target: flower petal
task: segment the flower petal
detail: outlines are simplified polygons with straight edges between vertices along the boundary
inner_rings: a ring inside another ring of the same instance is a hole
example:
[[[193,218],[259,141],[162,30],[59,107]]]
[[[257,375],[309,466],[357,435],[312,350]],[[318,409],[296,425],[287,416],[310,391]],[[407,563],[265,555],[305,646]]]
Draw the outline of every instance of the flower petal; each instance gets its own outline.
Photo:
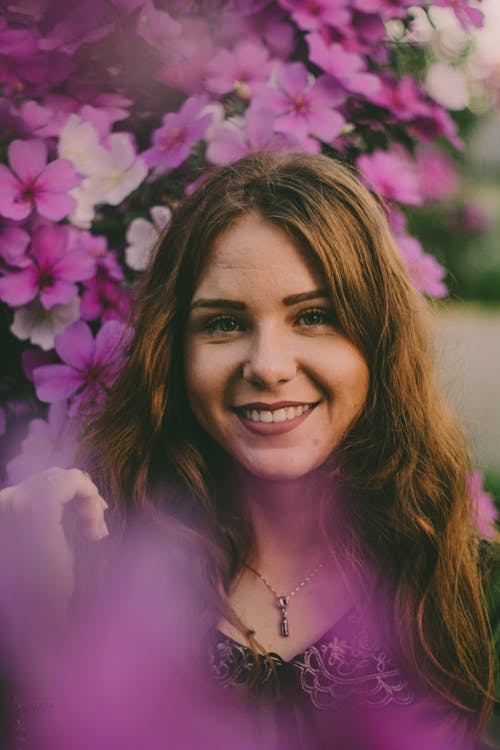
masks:
[[[0,298],[9,305],[15,307],[23,305],[32,300],[36,296],[38,285],[38,274],[36,266],[32,265],[24,270],[14,272],[0,279]]]
[[[41,215],[53,221],[59,221],[69,215],[75,209],[77,202],[73,197],[67,194],[51,192],[39,192],[35,198],[36,208]]]
[[[32,209],[31,201],[22,198],[22,185],[12,172],[4,165],[0,165],[0,214],[5,217],[16,220],[23,220],[29,215]]]
[[[53,283],[49,286],[40,291],[40,301],[47,310],[59,304],[64,305],[70,303],[78,293],[78,289],[76,284],[60,279],[55,279]]]
[[[93,359],[94,343],[91,331],[87,324],[80,320],[67,327],[63,332],[56,337],[55,344],[55,350],[62,360],[76,369],[85,371],[89,366]]]
[[[121,323],[113,320],[105,323],[97,334],[95,342],[94,365],[103,367],[122,358],[124,346],[126,342],[127,327]]]
[[[59,277],[64,277],[65,280],[72,281],[81,281],[86,280],[94,276],[96,269],[96,260],[85,251],[74,250],[68,253],[54,264],[54,274]]]
[[[44,169],[47,161],[47,147],[45,142],[40,139],[33,139],[25,141],[16,140],[11,143],[8,149],[8,156],[10,165],[13,171],[24,185],[33,183]]]
[[[64,192],[80,185],[83,180],[76,172],[72,164],[69,160],[60,158],[49,163],[41,173],[36,181],[37,188],[43,191],[60,192]]]
[[[67,365],[53,364],[55,365],[46,365],[36,368],[33,372],[33,380],[38,398],[42,401],[52,403],[68,398],[74,394],[76,390],[84,384],[84,379],[82,375]]]

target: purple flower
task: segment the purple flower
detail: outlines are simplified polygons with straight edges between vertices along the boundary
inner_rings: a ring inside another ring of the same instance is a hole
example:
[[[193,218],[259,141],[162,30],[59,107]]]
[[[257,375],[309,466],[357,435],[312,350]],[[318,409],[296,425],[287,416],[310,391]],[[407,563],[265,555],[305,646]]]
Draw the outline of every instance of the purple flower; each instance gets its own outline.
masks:
[[[59,221],[70,213],[76,205],[76,201],[66,192],[79,185],[81,180],[68,160],[58,158],[47,165],[47,147],[44,141],[37,139],[25,141],[14,140],[9,146],[8,153],[11,170],[0,164],[0,215],[16,220],[25,220],[35,207],[42,216],[54,221]]]
[[[137,33],[147,42],[161,52],[166,53],[171,46],[174,38],[180,36],[181,32],[181,25],[165,11],[158,10],[154,7],[153,3],[148,1],[144,3],[138,18],[137,29]]]
[[[397,3],[392,0],[351,0],[355,9],[368,14],[376,14],[385,19],[404,18],[408,15],[408,7],[415,4],[413,0],[397,0]]]
[[[422,91],[417,82],[412,76],[405,76],[399,80],[394,77],[381,80],[381,87],[378,93],[372,99],[373,102],[388,109],[399,121],[406,122],[412,120],[418,115],[427,115],[429,112],[429,103],[424,101],[422,97]]]
[[[3,408],[0,408],[0,437],[4,435],[6,432],[6,425],[7,423],[5,411]]]
[[[264,150],[275,151],[290,151],[307,150],[311,152],[317,152],[320,148],[318,142],[312,139],[301,142],[291,136],[276,132],[274,126],[275,118],[269,111],[248,109],[244,118],[233,118],[224,122],[217,130],[207,149],[207,159],[215,164],[226,164],[254,151]]]
[[[407,236],[397,238],[397,243],[399,247],[403,261],[407,269],[410,279],[418,292],[439,298],[447,295],[447,288],[443,281],[446,271],[436,260],[433,256],[424,252],[419,241],[413,237]]]
[[[422,203],[422,197],[420,193],[419,182],[414,165],[405,152],[393,150],[392,152],[376,151],[371,154],[362,154],[357,161],[357,165],[366,183],[383,197],[389,199],[412,205],[418,205]]]
[[[428,146],[423,146],[417,153],[417,167],[421,193],[425,201],[444,200],[453,198],[457,193],[459,186],[459,178],[455,167],[451,159],[443,152],[435,148]]]
[[[37,136],[41,138],[58,136],[67,118],[67,114],[61,111],[55,113],[50,107],[42,106],[33,100],[24,101],[19,109],[19,113],[22,119],[26,129],[31,136]]]
[[[203,138],[212,120],[212,115],[201,113],[207,101],[204,97],[192,97],[186,100],[178,113],[168,113],[163,118],[163,125],[152,133],[153,146],[140,155],[149,167],[165,172],[178,166],[189,156],[192,145]]]
[[[164,54],[166,61],[165,65],[157,71],[154,78],[167,85],[179,89],[188,94],[202,94],[205,90],[205,82],[208,63],[214,56],[216,49],[213,41],[211,28],[205,19],[193,17],[182,18],[180,35],[173,38],[165,49]]]
[[[85,320],[94,320],[100,317],[104,323],[109,320],[127,321],[129,315],[131,306],[131,293],[125,286],[103,276],[99,276],[89,280],[86,284],[81,299],[81,317]]]
[[[350,20],[350,13],[346,6],[348,4],[347,0],[342,0],[333,4],[330,0],[279,0],[279,4],[291,13],[291,17],[301,29],[310,30],[317,30],[324,26],[342,26],[348,24]]]
[[[82,321],[77,321],[56,337],[55,349],[64,364],[52,364],[38,367],[33,370],[33,378],[37,395],[41,401],[53,403],[66,399],[71,399],[68,415],[73,416],[98,406],[101,402],[107,389],[112,386],[118,374],[123,361],[123,346],[125,342],[127,330],[124,325],[116,321],[109,321],[104,324],[94,340],[89,326]]]
[[[365,65],[363,59],[360,55],[346,51],[341,44],[335,43],[328,45],[319,33],[313,32],[306,36],[309,47],[310,60],[318,65],[348,91],[370,97],[378,93],[380,86],[380,81],[376,76],[370,73],[364,72]]]
[[[468,475],[468,488],[471,496],[473,519],[480,534],[487,538],[495,538],[496,532],[495,525],[498,518],[498,511],[495,505],[492,495],[485,491],[483,485],[483,477],[480,471],[475,471]]]
[[[6,224],[0,228],[0,256],[7,265],[22,268],[30,264],[30,260],[25,253],[30,241],[30,236],[26,231],[14,225]]]
[[[298,140],[303,140],[312,135],[326,142],[332,142],[340,131],[344,123],[344,118],[333,108],[344,102],[344,93],[335,82],[326,75],[314,80],[302,63],[291,63],[280,68],[277,77],[277,88],[266,86],[258,86],[250,109],[268,110],[274,114],[276,118],[274,127],[277,131],[294,137]]]
[[[29,256],[30,264],[20,270],[5,273],[4,277],[0,279],[0,299],[12,306],[19,306],[31,301],[38,295],[43,306],[47,309],[57,304],[68,304],[78,292],[75,282],[89,279],[95,273],[95,261],[87,252],[80,250],[68,251],[68,231],[65,226],[55,225],[41,225],[35,229]]]
[[[269,59],[269,51],[262,44],[246,41],[239,41],[232,51],[224,49],[219,50],[208,66],[208,75],[206,85],[209,90],[220,95],[233,91],[237,93],[243,98],[249,98],[254,84],[266,81],[271,71],[271,63]]]

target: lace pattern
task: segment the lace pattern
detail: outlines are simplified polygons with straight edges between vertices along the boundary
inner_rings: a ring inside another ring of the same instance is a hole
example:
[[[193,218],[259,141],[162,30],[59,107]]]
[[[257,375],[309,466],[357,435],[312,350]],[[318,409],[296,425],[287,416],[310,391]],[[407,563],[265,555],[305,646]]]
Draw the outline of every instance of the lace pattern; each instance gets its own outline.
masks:
[[[339,710],[350,704],[369,706],[379,709],[390,705],[407,706],[414,701],[413,693],[394,660],[387,651],[379,647],[368,631],[362,627],[359,617],[351,612],[345,619],[343,629],[339,624],[317,642],[287,662],[272,651],[269,655],[274,667],[262,656],[257,688],[267,692],[275,675],[280,692],[290,694],[290,690],[307,697],[311,705],[318,710]],[[250,684],[253,677],[253,661],[250,649],[218,631],[210,656],[212,673],[223,687],[232,687]]]

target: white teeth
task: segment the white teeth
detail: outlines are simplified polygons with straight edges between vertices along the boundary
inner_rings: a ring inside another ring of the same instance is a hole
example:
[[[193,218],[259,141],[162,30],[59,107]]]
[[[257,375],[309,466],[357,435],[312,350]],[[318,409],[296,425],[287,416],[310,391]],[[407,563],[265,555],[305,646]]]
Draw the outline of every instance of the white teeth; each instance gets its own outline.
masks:
[[[247,409],[243,409],[243,413],[246,419],[256,422],[270,423],[272,422],[277,423],[295,419],[311,408],[311,405],[301,405],[296,407],[290,406],[291,407],[280,408],[273,411],[267,410]]]
[[[273,412],[273,422],[285,422],[287,418],[286,411],[283,407],[282,409],[277,409],[277,410]]]

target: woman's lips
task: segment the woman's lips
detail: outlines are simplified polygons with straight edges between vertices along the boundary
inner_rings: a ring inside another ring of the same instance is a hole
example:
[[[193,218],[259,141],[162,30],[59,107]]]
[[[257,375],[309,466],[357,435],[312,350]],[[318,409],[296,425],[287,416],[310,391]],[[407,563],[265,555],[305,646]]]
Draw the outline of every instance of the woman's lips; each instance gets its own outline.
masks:
[[[284,421],[273,422],[254,421],[246,417],[244,413],[241,409],[235,410],[236,415],[245,427],[254,434],[264,435],[277,435],[284,434],[291,431],[303,423],[314,410],[319,402],[308,405],[310,407],[300,415]]]

